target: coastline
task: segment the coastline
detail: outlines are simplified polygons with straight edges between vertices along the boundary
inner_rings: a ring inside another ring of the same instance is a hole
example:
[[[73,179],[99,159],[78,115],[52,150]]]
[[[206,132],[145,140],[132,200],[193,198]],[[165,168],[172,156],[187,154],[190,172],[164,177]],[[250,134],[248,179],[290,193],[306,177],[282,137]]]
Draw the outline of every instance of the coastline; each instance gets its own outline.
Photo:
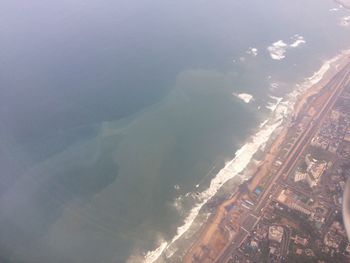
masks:
[[[326,61],[321,67],[319,71],[314,74],[314,75],[307,79],[314,84],[309,88],[306,87],[305,91],[298,95],[296,103],[294,107],[294,116],[299,115],[303,108],[307,103],[309,99],[318,93],[328,82],[337,72],[338,70],[347,64],[348,60],[347,56],[350,55],[349,50],[346,50],[341,53],[335,57]],[[298,86],[303,90],[303,84]]]
[[[251,173],[245,177],[247,186],[250,191],[256,188],[269,171],[284,140],[288,130],[288,126],[291,118],[298,116],[310,99],[320,91],[323,87],[334,75],[341,66],[349,62],[349,53],[344,51],[335,57],[329,60],[325,61],[319,71],[299,85],[296,90],[289,94],[281,101],[277,102],[276,108],[272,118],[268,121],[263,123],[260,130],[240,149],[236,152],[235,156],[212,180],[209,188],[201,193],[202,201],[193,208],[182,226],[178,228],[177,234],[169,243],[163,242],[156,250],[147,253],[143,262],[160,262],[165,252],[186,233],[194,222],[202,207],[214,196],[215,196],[224,184],[253,166]],[[188,250],[183,259],[184,262],[190,262],[193,255],[201,254],[201,250],[211,242],[218,243],[217,252],[221,251],[226,242],[230,239],[221,228],[220,230],[219,223],[226,217],[226,207],[235,204],[238,197],[247,193],[240,193],[238,188],[232,196],[217,206],[216,211],[204,224],[199,231],[199,235]],[[247,157],[238,169],[229,169],[241,155],[247,155]],[[253,158],[260,152],[262,151],[262,156],[256,165],[251,163],[257,160]],[[170,258],[175,253],[171,253]]]
[[[217,211],[214,215],[214,219],[209,221],[204,228],[203,235],[196,241],[194,243],[188,251],[183,259],[183,262],[188,263],[192,262],[192,258],[194,254],[201,255],[202,246],[203,247],[209,246],[210,241],[211,242],[215,235],[218,236],[222,235],[221,231],[219,228],[219,223],[223,221],[227,215],[226,207],[234,206],[240,197],[247,196],[246,190],[247,188],[251,191],[256,188],[261,180],[269,171],[269,169],[273,163],[275,156],[284,140],[287,133],[287,126],[281,129],[277,129],[280,133],[276,136],[272,136],[271,140],[274,141],[271,145],[267,147],[266,151],[262,159],[252,172],[251,177],[240,186],[245,185],[244,190],[240,191],[238,188],[231,198],[225,201],[218,206]],[[225,246],[216,246],[216,251],[212,254],[219,254],[224,247]],[[225,243],[230,242],[227,239]]]
[[[227,206],[236,206],[239,198],[249,198],[249,194],[260,185],[261,185],[263,181],[267,182],[268,173],[269,173],[285,140],[289,126],[281,124],[279,133],[276,136],[272,135],[269,141],[269,145],[264,151],[262,159],[257,166],[255,171],[247,181],[244,191],[238,192],[230,199],[219,205],[216,213],[215,214],[215,220],[205,227],[203,236],[196,240],[186,254],[183,261],[187,263],[190,263],[194,257],[199,258],[204,255],[203,247],[210,247],[214,254],[212,259],[216,259],[225,246],[217,246],[213,240],[216,239],[215,235],[219,235],[223,236],[222,231],[218,226],[217,222],[223,222],[223,221],[228,213],[223,212]],[[298,86],[301,88],[301,93],[297,96],[294,104],[292,113],[293,119],[297,119],[307,105],[310,99],[323,89],[324,85],[330,81],[338,71],[341,68],[350,62],[349,51],[347,50],[340,53],[340,54],[324,63],[318,72],[317,72],[311,77],[307,79],[312,85],[305,89],[305,85]],[[228,238],[225,243],[229,243],[233,238]],[[205,262],[211,262],[214,260],[209,260]],[[211,239],[207,236],[211,234]]]

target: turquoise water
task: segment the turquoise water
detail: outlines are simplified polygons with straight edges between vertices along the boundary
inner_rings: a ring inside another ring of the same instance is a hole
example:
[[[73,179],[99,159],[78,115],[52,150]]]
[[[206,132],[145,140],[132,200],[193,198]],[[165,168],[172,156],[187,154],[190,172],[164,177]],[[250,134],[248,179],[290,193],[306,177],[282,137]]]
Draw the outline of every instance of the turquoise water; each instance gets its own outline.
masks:
[[[0,102],[0,162],[2,169],[0,187],[0,254],[5,258],[12,258],[14,262],[125,262],[128,258],[132,261],[158,246],[161,241],[171,240],[191,209],[191,201],[182,207],[174,205],[178,197],[205,190],[212,178],[257,129],[258,125],[272,114],[264,107],[273,100],[270,96],[283,96],[319,68],[324,60],[333,57],[342,49],[350,47],[350,27],[338,25],[350,12],[345,10],[329,11],[338,6],[331,1],[222,1],[180,1],[176,2],[154,1],[99,1],[65,1],[49,4],[44,1],[25,4],[14,1],[0,4],[0,21],[3,40],[0,44],[2,55],[0,66],[1,97]],[[273,60],[266,48],[281,39],[289,45],[282,60]],[[247,104],[232,94],[249,93],[255,98]],[[290,47],[295,34],[302,36],[306,42],[295,48]],[[258,49],[257,57],[246,53],[250,47]],[[271,89],[271,83],[278,83],[278,89]]]

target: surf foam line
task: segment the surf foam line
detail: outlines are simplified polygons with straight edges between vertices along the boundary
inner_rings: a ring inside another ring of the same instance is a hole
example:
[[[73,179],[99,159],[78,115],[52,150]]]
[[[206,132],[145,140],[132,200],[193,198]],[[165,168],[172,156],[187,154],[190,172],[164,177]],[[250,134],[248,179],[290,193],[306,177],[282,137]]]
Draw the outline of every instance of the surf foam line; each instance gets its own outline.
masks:
[[[165,249],[170,248],[170,245],[179,239],[190,227],[199,213],[200,209],[215,195],[224,183],[236,176],[244,170],[251,160],[253,156],[257,151],[258,149],[266,143],[275,129],[280,126],[282,122],[282,117],[277,122],[267,125],[265,124],[263,129],[256,133],[253,137],[251,141],[247,143],[235,153],[235,158],[228,162],[212,180],[208,189],[200,193],[200,202],[196,204],[194,208],[191,209],[182,226],[178,227],[176,236],[171,241],[169,244],[165,241],[155,250],[147,253],[145,257],[145,263],[150,263],[156,261],[161,255]]]
[[[324,62],[320,69],[300,85],[297,85],[297,88],[286,96],[284,100],[279,103],[268,121],[264,121],[260,125],[262,128],[248,140],[248,142],[239,149],[236,152],[233,159],[227,163],[211,181],[210,185],[207,189],[200,193],[199,200],[200,200],[190,211],[184,221],[183,225],[177,228],[177,233],[170,242],[163,241],[155,250],[146,252],[143,263],[153,263],[161,257],[167,249],[171,249],[172,245],[183,236],[186,231],[190,228],[201,209],[219,190],[223,184],[241,173],[253,159],[254,154],[260,149],[265,146],[269,139],[273,136],[275,131],[284,124],[285,120],[292,115],[294,106],[297,100],[296,97],[321,80],[324,75],[330,68],[331,64],[333,64],[345,54],[344,50],[343,52],[335,57]]]
[[[282,40],[272,43],[267,49],[270,54],[271,58],[275,60],[281,60],[285,58],[286,57],[286,53],[288,49],[300,47],[299,46],[306,43],[304,37],[298,34],[295,34],[291,39],[293,42],[289,44],[285,42]]]
[[[254,97],[251,94],[245,93],[236,94],[238,93],[233,93],[231,94],[240,99],[246,103],[251,103],[249,102],[254,101]]]
[[[268,103],[265,107],[271,111],[272,112],[274,112],[277,108],[279,104],[280,104],[283,99],[282,97],[277,97],[270,95],[269,97],[275,101],[275,103],[271,102]]]
[[[297,89],[291,93],[291,96],[294,96],[304,92],[309,88],[314,85],[320,82],[324,77],[326,73],[330,70],[332,65],[334,64],[341,58],[345,55],[350,55],[350,49],[346,50],[343,50],[341,53],[334,57],[330,59],[325,61],[318,71],[316,71],[313,75],[308,78],[305,79],[301,84],[297,84]],[[340,64],[336,64],[335,67],[337,70]]]

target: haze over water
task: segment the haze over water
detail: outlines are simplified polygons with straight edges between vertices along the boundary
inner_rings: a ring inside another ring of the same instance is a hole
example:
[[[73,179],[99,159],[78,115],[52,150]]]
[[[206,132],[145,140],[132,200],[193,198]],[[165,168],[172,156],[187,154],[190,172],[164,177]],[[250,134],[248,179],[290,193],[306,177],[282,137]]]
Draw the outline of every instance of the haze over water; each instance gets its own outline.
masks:
[[[11,259],[15,262],[119,262],[134,262],[155,249],[163,242],[172,240],[192,208],[198,201],[196,195],[206,190],[210,181],[259,128],[259,124],[271,116],[271,105],[277,102],[275,97],[282,97],[318,70],[325,60],[350,47],[350,28],[345,19],[350,13],[329,0],[291,1],[273,0],[195,1],[115,1],[67,0],[58,2],[13,0],[0,3],[0,201],[0,260]]]

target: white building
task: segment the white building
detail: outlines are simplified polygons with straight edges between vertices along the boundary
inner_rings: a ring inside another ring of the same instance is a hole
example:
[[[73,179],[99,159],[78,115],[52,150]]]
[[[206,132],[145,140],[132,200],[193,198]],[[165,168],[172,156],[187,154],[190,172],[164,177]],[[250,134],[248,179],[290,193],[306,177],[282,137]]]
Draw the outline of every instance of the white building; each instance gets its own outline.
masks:
[[[269,229],[269,239],[275,241],[279,243],[281,243],[283,236],[283,227],[279,226],[270,226]]]
[[[307,155],[305,159],[307,166],[306,172],[303,172],[297,171],[295,175],[294,180],[296,182],[302,181],[306,181],[310,187],[315,187],[319,182],[323,174],[327,167],[327,163],[325,162],[321,162],[317,160],[312,158],[311,155]]]
[[[297,182],[305,180],[307,176],[307,173],[302,172],[298,171],[297,171],[294,178],[294,182]]]

